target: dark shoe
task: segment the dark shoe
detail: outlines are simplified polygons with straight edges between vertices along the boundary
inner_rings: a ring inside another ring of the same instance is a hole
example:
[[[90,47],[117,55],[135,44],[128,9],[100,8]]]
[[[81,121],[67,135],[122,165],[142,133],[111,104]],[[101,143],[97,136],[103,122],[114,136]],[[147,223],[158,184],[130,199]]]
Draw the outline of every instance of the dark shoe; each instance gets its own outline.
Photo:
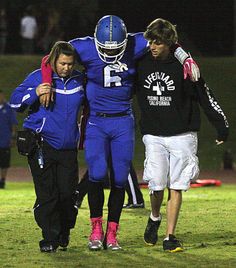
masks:
[[[123,205],[123,208],[128,208],[126,209],[131,208],[145,208],[145,207],[144,203],[139,203],[135,204],[127,204]]]
[[[70,236],[70,230],[63,232],[62,233],[59,238],[59,246],[62,247],[62,250],[66,251],[67,249],[68,244],[69,246]]]
[[[75,203],[74,204],[75,208],[77,209],[81,207],[83,201],[83,197],[79,195],[81,194],[79,192],[78,189],[75,193],[74,198]]]
[[[144,240],[146,244],[153,246],[157,243],[158,239],[158,230],[161,223],[161,219],[160,221],[154,221],[149,217],[147,225],[145,231],[144,236]]]
[[[169,240],[164,240],[163,243],[163,250],[169,252],[173,253],[176,252],[180,252],[184,250],[182,245],[180,241],[176,239],[176,237],[174,235],[170,234],[169,236]]]
[[[56,242],[51,242],[43,240],[42,239],[39,243],[40,251],[46,253],[51,253],[56,252],[56,251],[58,247],[58,243]]]
[[[46,253],[52,253],[56,252],[56,250],[57,248],[52,245],[45,245],[40,247],[40,251]]]
[[[4,180],[0,180],[0,189],[4,189],[5,187],[5,181]]]

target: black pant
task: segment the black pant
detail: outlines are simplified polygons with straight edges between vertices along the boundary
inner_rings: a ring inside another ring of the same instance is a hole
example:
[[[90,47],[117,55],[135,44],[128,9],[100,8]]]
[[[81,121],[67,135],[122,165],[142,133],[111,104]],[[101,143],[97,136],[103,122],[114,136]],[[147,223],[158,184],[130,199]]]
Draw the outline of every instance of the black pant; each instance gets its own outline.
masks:
[[[137,204],[144,203],[144,201],[143,196],[138,183],[137,175],[134,168],[133,164],[131,163],[130,167],[130,171],[127,183],[126,184],[125,189],[128,195],[128,204]]]
[[[11,150],[10,148],[0,148],[0,168],[5,169],[9,168],[10,166]]]
[[[77,182],[78,184],[78,173],[77,150],[56,150],[46,143],[43,143],[43,149],[44,167],[41,169],[38,164],[38,151],[32,156],[27,158],[30,166],[35,187],[36,197],[36,201],[34,207],[34,213],[35,219],[38,225],[42,230],[43,239],[40,244],[54,244],[57,246],[59,237],[62,232],[65,232],[74,227],[76,220],[77,210],[74,206],[73,194],[75,193]]]

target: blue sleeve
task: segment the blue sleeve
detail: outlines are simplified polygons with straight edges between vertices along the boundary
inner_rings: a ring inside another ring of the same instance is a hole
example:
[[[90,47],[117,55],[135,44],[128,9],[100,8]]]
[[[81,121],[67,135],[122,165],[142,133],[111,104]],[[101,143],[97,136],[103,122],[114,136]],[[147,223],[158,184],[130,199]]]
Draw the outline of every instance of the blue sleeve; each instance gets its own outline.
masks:
[[[75,48],[77,55],[77,57],[78,61],[84,64],[85,64],[97,57],[97,53],[94,41],[94,38],[87,36],[88,37],[81,38],[77,38],[69,41],[70,44]]]
[[[23,82],[23,83],[18,86],[13,92],[10,99],[10,107],[18,111],[23,107],[29,106],[33,104],[38,98],[37,94],[36,93],[36,89],[37,87],[41,82],[39,75],[39,71],[35,71],[27,76],[27,77]]]
[[[143,32],[138,32],[140,33],[129,33],[128,35],[128,39],[130,42],[131,40],[134,45],[134,58],[137,59],[143,56],[148,50],[149,49],[148,42],[144,37],[143,34]]]

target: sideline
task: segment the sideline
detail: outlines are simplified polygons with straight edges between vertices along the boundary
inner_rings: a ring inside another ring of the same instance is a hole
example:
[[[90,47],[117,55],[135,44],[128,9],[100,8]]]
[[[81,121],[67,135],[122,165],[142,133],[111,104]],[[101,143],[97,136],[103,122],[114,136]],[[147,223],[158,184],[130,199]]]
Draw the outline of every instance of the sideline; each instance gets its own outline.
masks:
[[[214,179],[221,180],[223,184],[224,183],[232,184],[236,184],[236,170],[218,170],[214,171],[201,171],[199,177],[199,179]],[[8,171],[7,180],[12,181],[32,181],[32,177],[29,168],[21,167],[10,167]],[[137,174],[140,182],[142,181],[142,170],[137,170]],[[80,179],[85,171],[85,168],[80,168],[79,173],[79,177]]]

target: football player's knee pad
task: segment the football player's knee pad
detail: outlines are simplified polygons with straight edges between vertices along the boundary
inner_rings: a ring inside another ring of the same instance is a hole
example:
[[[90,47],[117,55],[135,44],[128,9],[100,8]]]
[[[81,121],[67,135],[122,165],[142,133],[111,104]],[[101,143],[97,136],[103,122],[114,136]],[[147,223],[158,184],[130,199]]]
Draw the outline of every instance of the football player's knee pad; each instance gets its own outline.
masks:
[[[107,173],[108,166],[107,165],[107,161],[102,157],[97,157],[91,156],[93,157],[87,157],[86,159],[89,169],[89,179],[95,181],[100,181],[106,177]]]
[[[100,182],[104,181],[104,180],[107,175],[107,166],[106,164],[102,165],[96,164],[97,165],[93,165],[89,166],[89,180],[93,182]]]
[[[124,188],[128,179],[129,178],[125,179],[127,178],[123,178],[121,179],[115,179],[114,185],[116,186],[114,187],[120,188]]]
[[[127,184],[130,168],[130,161],[124,161],[119,164],[114,166],[113,168],[114,172],[114,180],[115,186],[119,187],[125,187],[126,182]]]
[[[97,183],[99,182],[103,182],[104,181],[104,177],[96,177],[92,176],[94,177],[89,177],[89,181]]]
[[[129,170],[129,166],[125,166],[121,167],[120,165],[120,168],[114,169],[114,183],[116,187],[121,188],[125,187],[126,184],[128,180]]]

